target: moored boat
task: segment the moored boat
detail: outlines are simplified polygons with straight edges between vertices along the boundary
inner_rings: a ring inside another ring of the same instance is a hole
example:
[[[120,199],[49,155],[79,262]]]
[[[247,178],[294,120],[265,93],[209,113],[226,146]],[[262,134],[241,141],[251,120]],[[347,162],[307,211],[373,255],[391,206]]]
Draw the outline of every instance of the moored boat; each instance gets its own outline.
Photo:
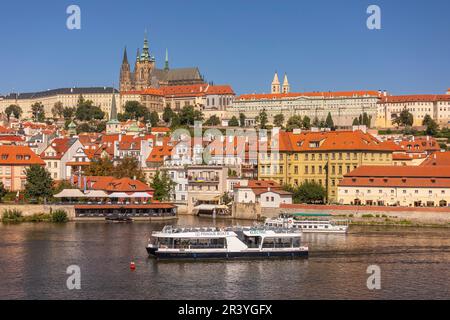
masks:
[[[285,214],[281,214],[276,218],[266,218],[264,225],[268,227],[276,227],[294,229],[301,230],[305,233],[334,233],[343,234],[347,233],[348,229],[348,220],[344,220],[326,219],[326,217],[330,217],[332,215],[316,214],[299,214],[291,215]]]
[[[153,232],[152,236],[146,249],[149,255],[160,259],[224,259],[247,258],[283,258],[308,257],[308,247],[301,245],[301,230],[267,228],[261,227],[245,227],[219,228],[215,227],[209,228],[174,228],[170,226],[166,226],[162,231]]]

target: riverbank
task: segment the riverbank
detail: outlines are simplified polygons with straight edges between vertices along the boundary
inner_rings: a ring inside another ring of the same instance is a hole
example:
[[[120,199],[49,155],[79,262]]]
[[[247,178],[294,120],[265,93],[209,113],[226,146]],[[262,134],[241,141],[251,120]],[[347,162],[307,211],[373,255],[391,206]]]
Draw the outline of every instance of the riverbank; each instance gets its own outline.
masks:
[[[267,217],[274,217],[281,213],[301,213],[324,214],[329,214],[337,218],[344,218],[350,220],[351,225],[376,226],[389,226],[412,227],[450,227],[450,207],[436,208],[421,208],[399,207],[371,207],[328,205],[296,205],[298,204],[289,205],[283,204],[279,209],[273,210],[264,210],[263,215]]]

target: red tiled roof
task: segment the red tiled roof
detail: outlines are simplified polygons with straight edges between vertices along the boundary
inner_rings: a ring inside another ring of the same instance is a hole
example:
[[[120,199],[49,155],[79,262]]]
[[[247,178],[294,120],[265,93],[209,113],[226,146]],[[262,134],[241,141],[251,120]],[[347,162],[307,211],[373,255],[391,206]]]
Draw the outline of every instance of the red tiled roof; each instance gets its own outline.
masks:
[[[40,157],[43,159],[61,159],[70,147],[70,143],[71,139],[69,138],[55,138],[50,144],[41,154]],[[50,148],[50,147],[55,150],[56,154],[55,156],[46,156],[45,151],[46,153],[46,150]]]
[[[450,166],[450,152],[435,152],[429,156],[429,158],[422,163],[422,166]]]
[[[149,162],[163,162],[165,157],[167,156],[171,156],[172,155],[173,147],[166,144],[162,145],[164,146],[156,146],[153,148],[146,161]]]
[[[87,188],[85,189],[92,190],[102,190],[108,192],[152,192],[154,191],[151,187],[144,183],[138,180],[134,180],[130,178],[123,178],[119,179],[109,176],[104,177],[96,176],[86,176]],[[74,184],[78,186],[78,176],[74,176]],[[81,189],[84,189],[84,177],[82,177],[82,185]]]
[[[450,95],[403,95],[401,96],[390,96],[382,97],[382,99],[377,103],[400,103],[421,102],[431,102],[446,101],[450,101]]]
[[[144,90],[140,93],[143,95],[149,95],[164,96],[164,94],[163,90],[154,88],[149,88]]]
[[[428,152],[428,153],[440,150],[440,146],[434,138],[430,137],[417,137],[412,141],[400,141],[399,144],[403,151],[417,153],[424,153]]]
[[[379,93],[376,91],[348,91],[346,92],[317,92],[295,93],[291,93],[269,94],[245,94],[238,97],[237,96],[237,100],[272,100],[289,98],[306,97],[320,97],[327,98],[350,97],[358,97],[369,96],[378,97]]]
[[[4,134],[13,133],[15,132],[13,129],[7,128],[3,126],[0,125],[0,134]]]
[[[450,166],[361,166],[344,176],[347,177],[446,177],[450,178]]]
[[[358,168],[346,175],[338,185],[342,187],[351,186],[372,187],[431,187],[429,188],[438,187],[450,187],[450,166],[392,166],[363,166]]]
[[[164,132],[162,133],[170,132],[170,128],[164,127],[152,127],[151,130],[152,133],[159,133]]]
[[[350,152],[355,151],[381,151],[392,152],[392,146],[381,142],[373,136],[367,133],[363,133],[362,131],[339,131],[317,132],[304,132],[296,134],[291,132],[280,131],[278,137],[279,147],[279,151],[290,152],[295,151],[299,152],[310,151],[315,151],[319,152],[328,151],[346,151]],[[260,145],[260,150],[272,150],[267,145],[267,143]],[[270,143],[275,143],[276,139],[275,139]]]
[[[10,146],[0,146],[0,165],[45,165],[45,162],[28,147],[26,146]]]
[[[20,136],[6,135],[1,135],[0,137],[0,141],[4,141],[17,142],[22,142],[26,140],[24,138]]]

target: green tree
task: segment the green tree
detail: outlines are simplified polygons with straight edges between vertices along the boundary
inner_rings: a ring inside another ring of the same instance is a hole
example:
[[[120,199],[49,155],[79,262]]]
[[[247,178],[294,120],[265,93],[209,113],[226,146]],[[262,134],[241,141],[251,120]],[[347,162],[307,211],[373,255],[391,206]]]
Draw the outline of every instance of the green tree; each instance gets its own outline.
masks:
[[[302,127],[305,129],[307,129],[307,130],[311,128],[311,119],[307,116],[305,116],[302,121],[303,123]]]
[[[405,107],[402,111],[398,117],[397,117],[392,121],[394,125],[405,127],[412,126],[413,124],[413,115],[409,112],[407,108]]]
[[[44,167],[37,165],[31,165],[26,171],[25,196],[30,199],[34,198],[38,200],[44,199],[45,200],[53,196],[53,181],[50,174]]]
[[[113,163],[109,158],[105,157],[101,157],[91,162],[84,172],[86,176],[113,176],[114,174],[114,168],[115,170]]]
[[[427,113],[424,117],[423,122],[422,120],[422,124],[423,126],[427,126],[431,123],[434,122],[434,121],[430,115],[428,114]]]
[[[318,118],[319,117],[315,117],[312,124],[313,127],[320,127],[320,122]]]
[[[300,129],[303,127],[303,123],[302,119],[300,115],[294,115],[289,118],[286,125],[286,131],[291,132],[295,129]]]
[[[245,125],[246,117],[244,113],[240,113],[239,116],[239,123],[241,127],[245,127]]]
[[[267,113],[264,109],[263,111],[261,111],[257,117],[256,121],[261,129],[267,129],[268,119]]]
[[[170,200],[170,198],[175,186],[175,184],[167,173],[166,171],[160,172],[162,171],[157,171],[155,175],[151,184],[151,186],[154,190],[154,199],[160,201],[166,201]]]
[[[76,108],[74,107],[65,107],[63,110],[63,116],[65,120],[72,120],[75,114],[76,110]]]
[[[320,184],[315,182],[310,181],[302,183],[299,187],[287,186],[284,187],[285,190],[293,193],[293,203],[304,203],[313,204],[324,203],[326,199],[326,191],[324,187]]]
[[[76,110],[75,115],[78,120],[83,121],[101,120],[105,117],[105,113],[102,111],[100,107],[96,106],[94,106],[92,101],[88,100],[87,100],[78,106]]]
[[[239,126],[240,123],[239,123],[238,119],[234,116],[229,120],[228,125],[230,127],[235,127]]]
[[[51,111],[54,118],[62,118],[64,114],[64,107],[62,103],[62,102],[59,101],[55,103]]]
[[[2,198],[7,194],[7,191],[4,186],[2,182],[0,180],[0,203],[2,202]]]
[[[358,117],[357,119],[356,117],[353,121],[352,125],[355,126],[359,126],[360,124]]]
[[[178,114],[176,113],[174,113],[172,117],[171,124],[171,126],[170,126],[172,130],[173,130],[179,127],[180,126],[181,126],[180,118]]]
[[[174,113],[170,106],[166,106],[164,110],[163,115],[162,117],[164,122],[168,124],[169,123],[170,123],[174,115]]]
[[[274,116],[274,120],[273,122],[275,127],[283,127],[285,119],[284,115],[282,114],[278,114]]]
[[[139,180],[139,181],[146,182],[145,176],[143,172],[140,167],[140,165],[137,159],[133,157],[126,157],[122,159],[121,159],[119,163],[117,165],[113,170],[113,176],[117,178],[122,178],[127,177]]]
[[[334,122],[331,115],[331,112],[329,112],[326,119],[325,123],[325,127],[327,128],[334,129]]]
[[[33,121],[37,122],[41,122],[45,121],[45,114],[44,105],[40,102],[36,102],[31,106],[32,114]]]
[[[154,110],[151,114],[150,112],[149,121],[152,127],[157,127],[159,123],[160,120],[159,117],[158,113],[155,111]]]
[[[365,111],[362,116],[362,123],[360,123],[368,128],[372,127],[371,126],[371,119]]]
[[[147,108],[137,101],[127,101],[124,108],[124,114],[125,120],[139,120],[144,118],[149,117],[149,111]]]
[[[422,124],[427,127],[426,128],[425,132],[427,135],[434,136],[438,134],[439,128],[438,124],[427,114],[424,118]]]
[[[195,121],[203,121],[204,117],[202,112],[198,110],[197,110],[192,106],[184,106],[179,113],[179,120],[181,125],[185,125],[190,126],[194,125]]]
[[[6,112],[8,123],[12,114],[16,119],[19,119],[22,114],[22,110],[20,106],[14,104],[9,106],[5,109],[5,114]]]
[[[217,126],[221,124],[221,122],[219,118],[215,115],[213,115],[206,121],[205,121],[204,125],[207,126]]]

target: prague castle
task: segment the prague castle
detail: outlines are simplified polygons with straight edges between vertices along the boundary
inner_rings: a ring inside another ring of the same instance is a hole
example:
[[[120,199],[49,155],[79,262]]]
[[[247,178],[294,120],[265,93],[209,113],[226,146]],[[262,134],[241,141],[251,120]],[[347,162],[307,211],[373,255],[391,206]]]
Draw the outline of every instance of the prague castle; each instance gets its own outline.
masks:
[[[166,49],[166,57],[164,67],[163,69],[156,68],[156,58],[150,53],[147,35],[145,35],[142,53],[138,49],[134,67],[134,71],[131,70],[127,55],[127,51],[125,47],[120,73],[120,91],[123,92],[144,90],[151,87],[156,88],[163,86],[190,85],[204,83],[203,77],[200,73],[199,69],[195,67],[171,69],[169,65],[168,53]]]

